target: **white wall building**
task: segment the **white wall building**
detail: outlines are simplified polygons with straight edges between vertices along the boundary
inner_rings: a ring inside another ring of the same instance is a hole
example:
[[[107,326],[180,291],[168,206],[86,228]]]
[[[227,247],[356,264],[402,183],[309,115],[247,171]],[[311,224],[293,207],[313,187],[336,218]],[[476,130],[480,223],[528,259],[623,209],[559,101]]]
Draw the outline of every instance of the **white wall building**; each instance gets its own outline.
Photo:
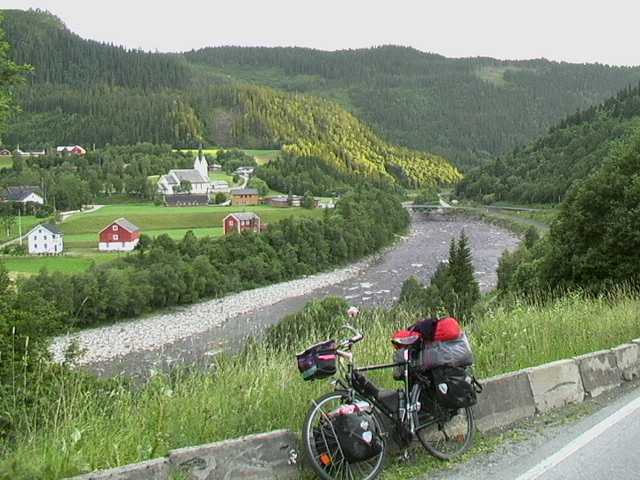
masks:
[[[170,170],[168,174],[161,176],[158,182],[158,192],[162,194],[169,195],[184,193],[207,195],[211,193],[212,187],[208,175],[208,164],[204,155],[198,155],[195,160],[193,169],[180,169]],[[190,192],[182,192],[180,188],[182,182],[188,182],[192,185]]]
[[[22,203],[24,204],[33,203],[41,205],[44,205],[44,198],[40,195],[38,187],[34,186],[11,186],[7,188],[7,200],[11,202]]]
[[[55,225],[47,224],[42,224],[35,227],[27,234],[28,242],[28,253],[31,255],[57,255],[63,253],[63,233]]]
[[[230,193],[230,187],[227,181],[214,181],[210,183],[212,187],[211,193]]]

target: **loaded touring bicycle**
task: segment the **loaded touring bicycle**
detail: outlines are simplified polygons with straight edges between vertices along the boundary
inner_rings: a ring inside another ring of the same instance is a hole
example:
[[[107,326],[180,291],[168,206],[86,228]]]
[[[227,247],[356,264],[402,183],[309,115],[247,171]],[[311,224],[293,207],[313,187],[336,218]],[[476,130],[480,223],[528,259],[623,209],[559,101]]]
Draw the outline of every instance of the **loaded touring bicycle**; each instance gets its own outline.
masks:
[[[357,366],[352,348],[365,337],[349,325],[342,327],[353,336],[339,341],[331,340],[319,343],[297,355],[298,367],[305,380],[315,380],[332,377],[333,391],[313,401],[304,423],[302,435],[307,458],[314,471],[323,479],[367,480],[376,478],[383,468],[386,455],[392,441],[402,448],[407,448],[415,438],[432,455],[443,460],[449,460],[467,451],[471,446],[475,430],[472,407],[476,402],[476,395],[482,388],[472,375],[469,368],[473,360],[468,340],[454,319],[429,320],[428,335],[432,338],[439,328],[450,340],[425,341],[423,334],[425,329],[421,327],[398,331],[391,340],[396,350],[393,363],[368,366]],[[402,382],[402,388],[389,390],[379,388],[366,377],[365,372],[392,368],[394,379]]]

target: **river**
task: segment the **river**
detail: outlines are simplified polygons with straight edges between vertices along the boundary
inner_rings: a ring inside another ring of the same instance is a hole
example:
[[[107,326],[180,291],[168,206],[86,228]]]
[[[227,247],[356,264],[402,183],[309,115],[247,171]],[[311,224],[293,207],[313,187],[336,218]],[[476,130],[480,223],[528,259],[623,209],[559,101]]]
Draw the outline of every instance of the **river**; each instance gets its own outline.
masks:
[[[54,355],[60,358],[61,352],[72,338],[85,353],[78,361],[81,366],[101,376],[123,375],[137,377],[148,377],[153,370],[167,369],[175,365],[206,364],[220,352],[237,348],[247,336],[259,334],[288,314],[298,311],[310,300],[336,295],[346,298],[350,303],[365,308],[390,306],[397,300],[403,281],[412,275],[427,282],[439,264],[447,259],[450,241],[464,231],[469,239],[472,250],[475,275],[483,292],[495,287],[497,279],[496,270],[502,251],[516,248],[519,241],[515,235],[503,229],[478,221],[459,216],[415,213],[410,233],[378,256],[342,269],[297,280],[237,294],[136,320],[84,331],[69,337],[59,337],[53,343]]]

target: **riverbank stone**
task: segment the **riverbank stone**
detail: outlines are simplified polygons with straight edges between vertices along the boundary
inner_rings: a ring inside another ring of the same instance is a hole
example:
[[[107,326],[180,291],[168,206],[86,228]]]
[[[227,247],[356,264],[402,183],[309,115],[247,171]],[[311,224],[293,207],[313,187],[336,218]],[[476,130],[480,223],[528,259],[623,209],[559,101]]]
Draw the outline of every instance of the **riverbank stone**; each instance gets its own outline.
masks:
[[[617,365],[616,354],[610,350],[605,350],[574,357],[579,367],[584,389],[586,394],[593,398],[598,396],[617,387],[621,384],[621,375]]]
[[[629,344],[625,344],[612,349],[612,352],[615,354],[617,365],[623,380],[629,381],[640,378],[640,343],[631,343]]]
[[[584,397],[584,390],[578,364],[573,360],[561,360],[525,370],[527,371],[536,408],[539,413],[544,413],[556,408],[562,407],[570,403],[578,403],[583,401]]]
[[[297,445],[297,440],[293,433],[287,430],[276,431],[198,446],[174,450],[169,453],[169,461],[173,468],[182,473],[192,480],[213,480],[218,479],[233,480],[237,479],[250,480],[274,480],[295,479],[299,477]]]
[[[529,378],[525,371],[519,371],[490,378],[482,381],[483,391],[478,396],[478,404],[473,408],[478,428],[482,433],[505,427],[517,421],[534,415],[536,411],[534,399],[530,385]]]
[[[98,471],[73,477],[66,480],[169,480],[171,468],[166,458],[160,458],[139,463],[127,465],[107,470]]]

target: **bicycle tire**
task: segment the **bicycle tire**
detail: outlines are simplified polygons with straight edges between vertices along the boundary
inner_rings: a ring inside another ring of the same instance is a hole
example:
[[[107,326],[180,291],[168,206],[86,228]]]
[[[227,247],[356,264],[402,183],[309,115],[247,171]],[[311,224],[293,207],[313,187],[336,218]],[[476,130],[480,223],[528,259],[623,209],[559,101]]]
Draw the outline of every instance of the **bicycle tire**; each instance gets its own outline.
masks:
[[[447,461],[455,458],[467,452],[473,445],[476,428],[474,416],[472,408],[464,408],[458,410],[464,412],[464,417],[466,420],[466,434],[463,442],[460,444],[459,448],[450,453],[445,452],[437,447],[435,442],[429,440],[421,434],[422,430],[416,431],[416,436],[426,451],[433,456],[439,459]],[[439,431],[442,431],[443,423],[437,421]],[[446,424],[448,424],[458,416],[456,415],[443,424]]]
[[[356,479],[351,475],[344,477],[337,477],[329,474],[326,468],[321,465],[316,457],[316,449],[311,444],[312,431],[313,427],[312,423],[318,411],[321,411],[322,405],[329,403],[330,400],[338,400],[344,404],[345,392],[335,391],[324,395],[315,400],[308,412],[303,425],[303,441],[305,449],[305,453],[308,463],[319,477],[324,480],[337,480],[341,478],[349,478]],[[379,458],[373,470],[365,477],[358,480],[373,480],[378,477],[384,467],[387,455],[387,444],[383,434],[382,437],[382,451],[378,456]],[[376,411],[373,410],[372,415],[380,432],[384,433],[383,425]]]

